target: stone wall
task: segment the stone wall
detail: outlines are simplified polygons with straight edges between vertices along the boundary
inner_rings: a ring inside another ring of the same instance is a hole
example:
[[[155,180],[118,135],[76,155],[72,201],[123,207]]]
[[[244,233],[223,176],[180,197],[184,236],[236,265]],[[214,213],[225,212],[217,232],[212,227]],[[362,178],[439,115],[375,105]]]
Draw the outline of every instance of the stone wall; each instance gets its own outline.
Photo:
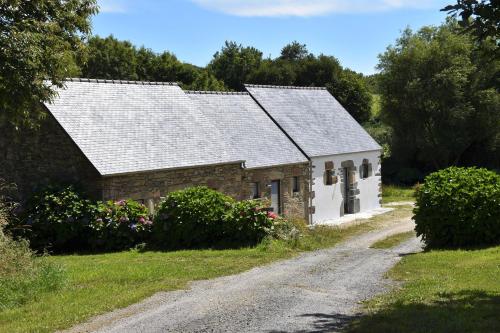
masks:
[[[271,181],[280,179],[282,211],[285,215],[298,215],[308,221],[309,191],[309,163],[301,163],[303,164],[288,165],[254,169],[246,169],[244,173],[242,192],[242,199],[247,199],[251,198],[251,187],[252,183],[259,182],[260,197],[269,199],[271,194]],[[293,193],[292,183],[294,175],[299,177],[299,193]]]
[[[309,171],[308,164],[290,165],[258,169],[243,169],[239,163],[214,166],[204,166],[170,170],[159,171],[104,177],[102,181],[104,200],[116,200],[129,198],[141,201],[147,204],[151,202],[155,204],[170,192],[194,186],[206,186],[224,193],[238,200],[251,198],[251,184],[259,181],[262,198],[270,198],[270,184],[272,180],[281,180],[281,198],[283,213],[297,215],[298,210],[300,215],[307,219],[306,207],[308,202],[309,184]],[[292,178],[298,175],[300,183],[300,191],[292,194]]]
[[[17,185],[20,200],[26,199],[35,191],[48,185],[59,185],[74,184],[80,187],[93,197],[100,198],[100,175],[53,117],[49,113],[42,122],[38,130],[22,129],[16,132],[11,126],[0,126],[0,178]]]
[[[145,202],[151,199],[156,203],[168,193],[174,191],[194,186],[206,186],[227,194],[237,199],[241,197],[242,168],[240,163],[211,166],[205,166],[157,171],[105,177],[103,179],[103,198],[107,200],[111,199],[116,200],[129,198]]]

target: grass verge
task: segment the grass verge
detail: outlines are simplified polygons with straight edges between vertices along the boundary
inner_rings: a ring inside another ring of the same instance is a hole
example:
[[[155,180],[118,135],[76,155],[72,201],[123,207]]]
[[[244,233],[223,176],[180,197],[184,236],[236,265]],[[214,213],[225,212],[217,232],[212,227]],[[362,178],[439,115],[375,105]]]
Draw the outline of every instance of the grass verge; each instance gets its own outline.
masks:
[[[389,277],[404,282],[404,287],[368,302],[366,315],[356,320],[347,331],[352,333],[403,332],[415,333],[432,332],[500,332],[500,246],[486,249],[470,251],[456,250],[434,251],[407,256],[389,272]]]
[[[388,249],[400,244],[401,243],[411,238],[416,236],[415,232],[413,231],[407,231],[409,232],[400,233],[389,236],[387,238],[380,240],[376,242],[370,246],[371,248],[380,249]]]
[[[64,267],[67,279],[65,285],[57,291],[47,291],[42,296],[16,307],[0,311],[0,332],[48,332],[69,327],[96,315],[137,302],[159,291],[166,291],[187,288],[190,281],[219,277],[237,273],[278,260],[292,257],[302,252],[330,247],[349,237],[385,226],[411,214],[411,207],[401,207],[396,210],[352,226],[342,228],[318,227],[313,229],[305,228],[301,237],[290,241],[266,240],[256,247],[227,250],[198,250],[167,252],[146,252],[142,253],[131,251],[116,253],[93,255],[70,255],[45,258],[50,263]]]
[[[382,202],[385,203],[392,202],[411,201],[415,201],[414,192],[414,188],[410,187],[404,187],[392,185],[382,185]]]

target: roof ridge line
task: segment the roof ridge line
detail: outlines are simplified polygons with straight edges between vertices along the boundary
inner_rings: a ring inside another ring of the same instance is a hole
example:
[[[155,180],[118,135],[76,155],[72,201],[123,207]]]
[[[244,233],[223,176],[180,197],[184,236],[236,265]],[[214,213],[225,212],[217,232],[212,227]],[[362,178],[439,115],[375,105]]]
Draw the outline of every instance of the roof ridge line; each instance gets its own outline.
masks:
[[[185,90],[184,92],[187,94],[201,94],[220,95],[249,95],[249,93],[247,92],[242,92],[222,91],[207,91],[189,90]]]
[[[288,86],[272,85],[252,84],[244,84],[245,87],[263,88],[267,88],[286,89],[292,89],[311,90],[327,90],[327,88],[325,87],[318,87],[298,86]]]
[[[178,82],[167,82],[149,81],[145,81],[123,80],[100,79],[80,78],[66,78],[62,81],[69,82],[74,82],[97,83],[120,84],[125,84],[148,85],[157,85],[174,86],[178,86]]]

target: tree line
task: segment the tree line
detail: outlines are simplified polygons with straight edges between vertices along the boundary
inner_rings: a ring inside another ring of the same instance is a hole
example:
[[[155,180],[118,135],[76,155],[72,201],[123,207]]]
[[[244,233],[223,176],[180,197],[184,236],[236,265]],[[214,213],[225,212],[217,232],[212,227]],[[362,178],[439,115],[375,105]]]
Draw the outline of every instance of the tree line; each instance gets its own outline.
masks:
[[[201,67],[180,61],[175,55],[167,51],[158,53],[143,46],[138,47],[127,41],[122,41],[112,37],[91,36],[90,17],[99,11],[95,0],[48,0],[43,2],[15,1],[11,4],[0,4],[0,120],[0,126],[15,128],[22,135],[21,128],[36,128],[45,114],[40,102],[55,98],[54,86],[62,87],[65,77],[159,81],[177,81],[187,90],[244,90],[243,83],[308,86],[325,86],[339,101],[384,147],[384,179],[404,183],[412,183],[419,180],[428,172],[451,165],[477,165],[500,169],[500,160],[499,27],[499,11],[495,1],[461,0],[442,9],[450,13],[450,18],[439,27],[427,26],[415,32],[407,28],[396,41],[379,56],[378,73],[367,77],[343,67],[335,56],[310,53],[304,44],[293,42],[283,47],[278,57],[263,57],[261,50],[229,41],[215,54],[207,66]]]

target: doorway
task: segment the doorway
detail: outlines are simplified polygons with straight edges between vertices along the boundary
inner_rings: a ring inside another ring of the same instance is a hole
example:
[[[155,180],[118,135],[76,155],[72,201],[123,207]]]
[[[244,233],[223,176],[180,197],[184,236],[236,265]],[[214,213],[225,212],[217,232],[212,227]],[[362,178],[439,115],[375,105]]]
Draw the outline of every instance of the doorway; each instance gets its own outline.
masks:
[[[281,214],[281,197],[280,180],[275,180],[271,181],[271,208],[273,208],[273,212],[278,213],[276,214]]]
[[[343,200],[344,208],[344,214],[352,214],[353,212],[352,206],[351,204],[352,200],[351,196],[351,187],[350,172],[350,168],[348,167],[344,167],[343,169],[344,183],[344,202]]]

